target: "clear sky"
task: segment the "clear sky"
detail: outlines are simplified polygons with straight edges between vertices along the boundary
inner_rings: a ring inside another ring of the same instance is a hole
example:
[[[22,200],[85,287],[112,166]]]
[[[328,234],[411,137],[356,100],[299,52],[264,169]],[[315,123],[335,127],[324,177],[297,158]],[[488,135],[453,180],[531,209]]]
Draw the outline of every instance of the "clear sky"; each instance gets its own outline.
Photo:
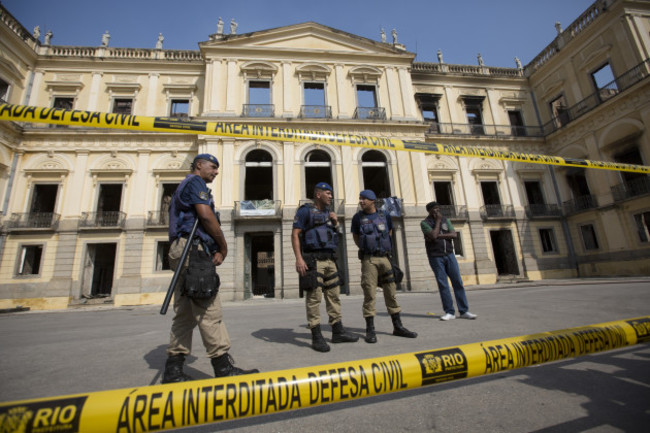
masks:
[[[49,30],[53,31],[52,45],[100,46],[102,35],[107,29],[111,35],[110,47],[154,48],[159,32],[164,36],[164,49],[198,49],[198,42],[208,40],[208,35],[216,32],[218,18],[223,17],[225,34],[229,32],[229,23],[233,17],[238,24],[237,34],[245,33],[311,21],[378,41],[381,27],[385,29],[387,41],[392,42],[391,29],[396,28],[398,42],[405,45],[408,51],[417,53],[416,61],[437,62],[437,50],[441,49],[446,63],[476,65],[479,51],[487,66],[515,67],[515,55],[526,65],[556,37],[555,21],[559,21],[564,29],[592,4],[593,0],[326,0],[121,0],[103,1],[87,0],[0,0],[4,6],[31,32],[36,25],[40,25],[42,37]]]

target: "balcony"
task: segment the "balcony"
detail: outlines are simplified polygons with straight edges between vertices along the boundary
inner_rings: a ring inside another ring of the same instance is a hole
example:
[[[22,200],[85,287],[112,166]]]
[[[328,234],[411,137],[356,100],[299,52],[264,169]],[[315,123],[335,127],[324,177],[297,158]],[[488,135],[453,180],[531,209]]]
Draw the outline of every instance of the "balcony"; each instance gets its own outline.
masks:
[[[495,137],[543,137],[543,131],[541,127],[535,126],[527,126],[472,124],[447,123],[433,122],[429,122],[429,128],[426,133],[431,134],[460,135],[475,135]]]
[[[121,228],[123,227],[126,215],[124,212],[116,211],[102,211],[100,212],[83,212],[81,217],[80,228]]]
[[[343,216],[345,213],[345,200],[343,199],[333,199],[330,208],[339,216]],[[304,200],[299,200],[299,206],[301,206],[305,204],[313,203],[313,200],[307,199],[302,199]]]
[[[300,118],[322,118],[329,119],[332,117],[331,110],[331,106],[325,105],[302,105],[300,111]]]
[[[650,64],[650,58],[646,60],[624,73],[623,74],[574,105],[561,111],[561,114],[553,118],[543,126],[544,136],[552,133],[578,118],[594,109],[598,106],[646,78],[649,74]]]
[[[274,109],[274,104],[244,104],[243,106],[242,117],[251,117],[266,118],[270,118],[275,116]]]
[[[469,218],[467,207],[463,205],[462,206],[454,205],[440,205],[440,210],[442,215],[447,218],[451,220],[468,220]]]
[[[282,217],[281,202],[280,200],[246,200],[244,201],[235,201],[234,212],[234,219],[274,219]]]
[[[55,230],[58,224],[61,215],[51,212],[33,212],[29,213],[12,213],[10,220],[8,221],[7,228],[10,230],[33,229],[46,229]]]
[[[402,204],[402,199],[395,197],[390,197],[386,198],[379,198],[375,203],[377,209],[382,211],[392,217],[401,217],[405,215],[404,210]]]
[[[646,176],[641,176],[635,179],[611,187],[612,194],[615,202],[617,202],[636,197],[650,193],[650,177]]]
[[[147,217],[146,226],[150,228],[161,227],[168,227],[169,223],[169,215],[168,211],[149,211]]]
[[[366,120],[386,120],[385,108],[381,107],[356,107],[353,118],[357,119]]]
[[[515,214],[513,206],[511,205],[489,204],[491,205],[485,205],[480,208],[480,215],[483,220],[511,220],[515,218]]]
[[[594,209],[598,206],[595,196],[589,195],[585,195],[563,202],[562,206],[566,216],[586,211],[590,209]]]
[[[530,204],[524,207],[526,214],[530,219],[545,218],[557,218],[561,217],[562,213],[560,207],[556,204]]]

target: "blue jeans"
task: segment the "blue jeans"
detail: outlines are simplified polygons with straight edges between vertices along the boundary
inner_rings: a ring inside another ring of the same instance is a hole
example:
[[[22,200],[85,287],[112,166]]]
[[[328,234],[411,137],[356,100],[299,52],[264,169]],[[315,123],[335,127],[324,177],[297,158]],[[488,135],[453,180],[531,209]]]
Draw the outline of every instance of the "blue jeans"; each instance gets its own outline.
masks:
[[[430,265],[435,275],[443,307],[445,313],[455,314],[454,306],[449,287],[448,280],[451,280],[457,305],[460,315],[468,311],[468,304],[458,264],[454,254],[451,253],[442,257],[428,257]]]

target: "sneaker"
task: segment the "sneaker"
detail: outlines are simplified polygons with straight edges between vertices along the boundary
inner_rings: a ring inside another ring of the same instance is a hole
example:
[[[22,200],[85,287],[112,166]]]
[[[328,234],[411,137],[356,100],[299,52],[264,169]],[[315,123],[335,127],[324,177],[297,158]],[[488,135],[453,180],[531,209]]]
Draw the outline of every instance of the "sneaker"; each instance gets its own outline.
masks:
[[[466,312],[462,314],[461,313],[460,318],[467,319],[468,319],[472,320],[477,318],[477,315],[473,314],[469,312]]]
[[[447,321],[455,319],[455,315],[453,314],[447,313],[439,318],[441,319],[439,320],[446,321]]]

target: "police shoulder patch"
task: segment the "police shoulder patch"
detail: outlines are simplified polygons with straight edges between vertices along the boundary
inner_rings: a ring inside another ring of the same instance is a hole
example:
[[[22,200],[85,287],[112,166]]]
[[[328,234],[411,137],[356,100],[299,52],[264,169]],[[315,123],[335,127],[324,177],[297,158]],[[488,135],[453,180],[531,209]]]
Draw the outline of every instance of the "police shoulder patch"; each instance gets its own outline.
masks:
[[[202,200],[207,201],[209,197],[207,192],[203,191],[199,192],[199,198]]]

